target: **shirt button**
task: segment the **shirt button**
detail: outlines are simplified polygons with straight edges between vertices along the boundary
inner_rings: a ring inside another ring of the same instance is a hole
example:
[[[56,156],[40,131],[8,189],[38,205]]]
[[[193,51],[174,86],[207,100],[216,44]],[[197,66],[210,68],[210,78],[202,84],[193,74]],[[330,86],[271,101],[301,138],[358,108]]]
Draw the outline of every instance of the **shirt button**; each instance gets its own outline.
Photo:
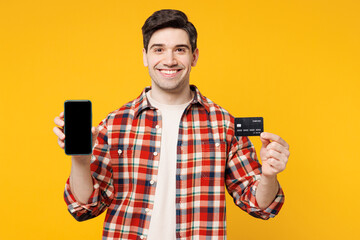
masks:
[[[220,146],[220,143],[216,143],[215,146],[218,147]]]
[[[141,234],[140,239],[145,239],[145,237],[146,236],[142,235]]]
[[[153,180],[154,179],[150,180],[150,184],[152,185],[156,182]]]
[[[122,151],[120,148],[118,151],[119,156],[120,154],[121,156]]]
[[[149,207],[148,209],[147,207],[145,210],[146,213],[149,213],[150,211]]]
[[[158,125],[155,126],[157,130],[158,129],[161,127]]]
[[[156,156],[159,154],[156,152],[154,152],[153,155]]]

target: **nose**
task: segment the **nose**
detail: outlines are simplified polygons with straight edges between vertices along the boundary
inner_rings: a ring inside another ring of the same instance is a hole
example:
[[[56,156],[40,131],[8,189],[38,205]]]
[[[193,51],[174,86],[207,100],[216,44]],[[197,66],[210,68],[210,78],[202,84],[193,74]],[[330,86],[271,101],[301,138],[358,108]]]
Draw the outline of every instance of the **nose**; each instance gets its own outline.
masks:
[[[168,51],[165,55],[164,58],[164,60],[163,64],[168,67],[176,66],[177,65],[177,61],[175,55],[172,51]]]

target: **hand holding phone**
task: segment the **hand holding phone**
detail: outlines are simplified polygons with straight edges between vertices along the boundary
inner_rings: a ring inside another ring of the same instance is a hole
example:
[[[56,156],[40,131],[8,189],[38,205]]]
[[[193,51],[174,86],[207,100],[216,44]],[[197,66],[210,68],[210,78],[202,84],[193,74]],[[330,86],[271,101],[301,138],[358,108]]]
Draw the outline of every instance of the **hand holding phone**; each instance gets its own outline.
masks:
[[[55,134],[58,138],[58,144],[63,150],[65,147],[65,139],[64,128],[64,112],[62,112],[59,114],[60,115],[55,117],[54,121],[57,126],[53,128],[53,130]],[[93,147],[97,138],[98,134],[99,131],[97,127],[92,127],[91,132],[92,130],[92,145]]]
[[[76,155],[70,154],[72,155],[71,159],[72,161],[70,183],[73,191],[79,202],[86,203],[93,190],[93,184],[91,176],[90,166],[91,162],[91,154],[80,154]],[[69,135],[64,134],[64,127],[70,130],[67,122],[65,125],[65,120],[71,120],[72,115],[66,107],[66,114],[62,111],[59,116],[55,117],[54,121],[57,126],[54,127],[53,130],[55,134],[58,138],[58,143],[61,148],[68,150],[65,148],[65,144],[69,137]],[[90,142],[91,151],[94,144],[97,138],[99,131],[97,127],[91,127],[91,110],[89,114],[83,114],[79,117],[82,118],[88,116],[86,119],[90,120],[90,124],[81,124],[84,125],[88,125],[91,132],[92,143]]]

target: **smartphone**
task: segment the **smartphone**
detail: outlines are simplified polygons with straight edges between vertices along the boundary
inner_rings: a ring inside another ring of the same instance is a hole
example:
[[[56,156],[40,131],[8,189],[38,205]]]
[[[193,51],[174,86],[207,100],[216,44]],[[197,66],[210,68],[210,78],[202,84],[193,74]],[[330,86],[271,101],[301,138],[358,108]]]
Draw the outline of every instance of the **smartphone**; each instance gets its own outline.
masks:
[[[87,100],[66,100],[64,104],[64,123],[65,145],[65,153],[68,155],[87,155],[92,153],[92,135],[91,131],[92,125],[92,106],[91,101]]]

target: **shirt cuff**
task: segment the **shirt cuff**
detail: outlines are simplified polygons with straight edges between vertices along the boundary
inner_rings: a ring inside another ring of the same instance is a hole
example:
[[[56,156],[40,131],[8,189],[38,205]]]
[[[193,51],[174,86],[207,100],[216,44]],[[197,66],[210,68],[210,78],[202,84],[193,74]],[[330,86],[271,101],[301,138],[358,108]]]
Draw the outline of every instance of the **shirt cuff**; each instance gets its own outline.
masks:
[[[250,201],[250,210],[249,214],[255,217],[263,219],[267,219],[275,217],[279,212],[284,202],[284,193],[279,183],[279,189],[277,194],[272,203],[265,209],[261,209],[258,204],[255,197],[257,188],[260,182],[261,181],[257,180],[252,187],[251,192],[251,194],[253,197],[252,201]]]
[[[75,196],[71,190],[70,185],[70,176],[65,184],[64,199],[68,207],[69,212],[73,214],[79,212],[79,213],[92,212],[97,205],[98,205],[99,199],[99,185],[95,178],[93,177],[92,176],[93,184],[93,189],[94,189],[87,203],[81,203],[76,200]]]

